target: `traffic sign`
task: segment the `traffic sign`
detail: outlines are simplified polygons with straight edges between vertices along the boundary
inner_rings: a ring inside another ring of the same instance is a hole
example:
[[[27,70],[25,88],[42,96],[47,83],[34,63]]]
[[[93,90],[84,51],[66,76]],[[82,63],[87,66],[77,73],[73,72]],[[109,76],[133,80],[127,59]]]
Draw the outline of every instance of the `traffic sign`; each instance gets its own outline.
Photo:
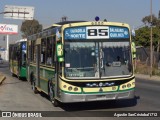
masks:
[[[5,18],[19,19],[28,20],[33,20],[34,14],[34,7],[23,6],[19,6],[5,5],[4,12],[3,11],[4,17]]]

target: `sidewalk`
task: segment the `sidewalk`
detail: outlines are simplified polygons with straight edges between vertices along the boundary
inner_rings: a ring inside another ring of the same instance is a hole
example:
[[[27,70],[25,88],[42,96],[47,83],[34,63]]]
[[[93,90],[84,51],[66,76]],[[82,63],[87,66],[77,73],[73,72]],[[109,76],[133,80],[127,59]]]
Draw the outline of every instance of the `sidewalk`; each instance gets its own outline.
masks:
[[[3,81],[4,81],[6,77],[1,73],[0,74],[0,85],[1,85]]]
[[[150,77],[150,75],[139,74],[135,74],[136,79],[137,78],[149,80],[160,81],[160,76],[154,76]]]

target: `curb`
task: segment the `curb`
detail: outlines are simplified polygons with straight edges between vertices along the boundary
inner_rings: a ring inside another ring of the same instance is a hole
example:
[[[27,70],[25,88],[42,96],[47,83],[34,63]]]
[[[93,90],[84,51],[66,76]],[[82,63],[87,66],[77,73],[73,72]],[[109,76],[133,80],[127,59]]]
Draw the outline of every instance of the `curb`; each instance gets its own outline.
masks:
[[[0,86],[2,83],[6,78],[4,75],[0,80]]]

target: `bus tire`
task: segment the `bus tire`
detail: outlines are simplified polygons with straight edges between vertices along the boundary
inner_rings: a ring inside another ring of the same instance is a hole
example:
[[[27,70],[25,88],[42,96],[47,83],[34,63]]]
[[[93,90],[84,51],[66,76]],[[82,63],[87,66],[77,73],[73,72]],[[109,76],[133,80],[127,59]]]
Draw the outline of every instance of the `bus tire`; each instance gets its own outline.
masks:
[[[15,77],[15,75],[16,74],[12,73],[12,77]]]
[[[33,90],[36,95],[38,92],[37,88],[35,86],[35,81],[32,81],[32,90]]]
[[[38,93],[38,90],[37,90],[35,81],[32,79],[31,78],[31,83],[33,92],[36,94]]]
[[[52,103],[54,107],[58,107],[60,103],[59,102],[58,100],[54,98],[54,99],[53,103]]]
[[[18,74],[17,76],[20,81],[21,79],[21,78]]]
[[[49,98],[52,103],[53,103],[54,99],[53,92],[53,86],[51,82],[50,81],[48,85],[49,87]]]
[[[33,72],[31,72],[29,77],[29,81],[32,86],[33,76]]]
[[[50,81],[49,84],[49,98],[54,107],[58,107],[59,105],[59,104],[58,100],[55,99],[53,93],[54,95],[53,89],[53,85]]]

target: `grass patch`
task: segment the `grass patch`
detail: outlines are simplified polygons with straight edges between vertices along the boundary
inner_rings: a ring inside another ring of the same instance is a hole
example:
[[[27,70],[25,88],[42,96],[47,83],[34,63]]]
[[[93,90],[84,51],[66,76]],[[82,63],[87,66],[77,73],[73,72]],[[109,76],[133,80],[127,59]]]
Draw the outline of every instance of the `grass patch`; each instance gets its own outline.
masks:
[[[136,66],[135,73],[149,75],[150,73],[150,66],[149,66],[144,63],[138,62],[137,60]],[[152,71],[152,75],[155,75],[160,76],[160,71],[157,66],[153,66]]]

